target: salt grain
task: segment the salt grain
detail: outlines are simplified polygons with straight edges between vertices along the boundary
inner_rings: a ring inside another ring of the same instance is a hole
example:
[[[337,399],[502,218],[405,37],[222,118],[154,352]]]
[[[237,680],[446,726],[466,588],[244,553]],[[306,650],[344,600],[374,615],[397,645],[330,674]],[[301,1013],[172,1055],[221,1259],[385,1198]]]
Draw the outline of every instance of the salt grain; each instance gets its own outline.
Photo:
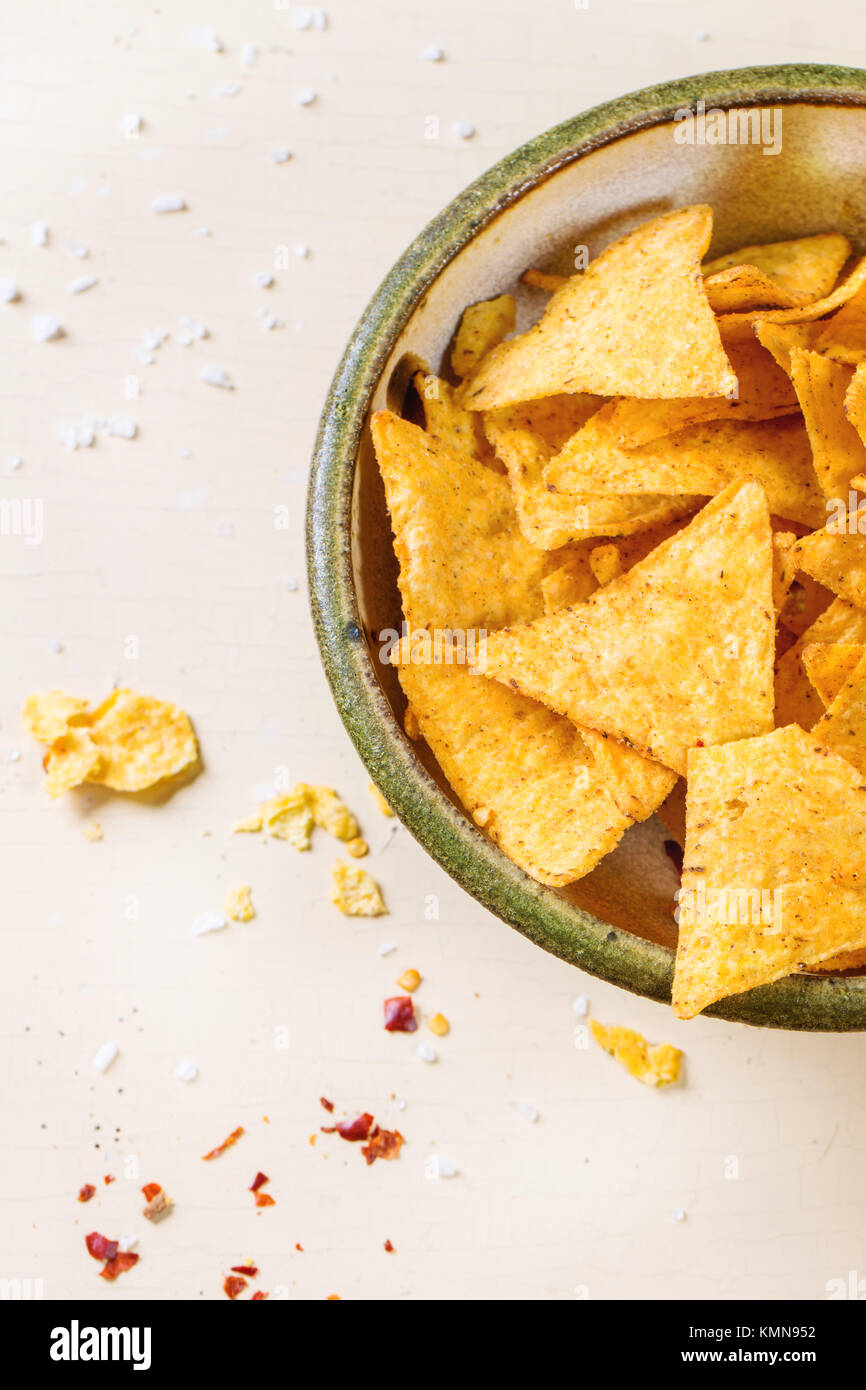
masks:
[[[175,1077],[184,1082],[189,1083],[195,1080],[198,1074],[198,1069],[195,1063],[188,1059],[183,1059],[178,1064],[174,1072]]]
[[[31,226],[31,237],[33,244],[44,248],[48,244],[49,234],[49,229],[45,223],[36,221]]]
[[[48,646],[50,651],[54,654],[58,654],[62,653],[64,649],[63,644],[57,637],[50,637],[48,640]]]
[[[36,341],[45,342],[59,338],[63,335],[63,331],[57,319],[50,315],[36,315],[31,322],[31,333]]]
[[[377,949],[377,953],[380,957],[384,957],[392,953],[397,949],[395,944],[388,942],[383,942]]]
[[[273,163],[278,164],[283,164],[289,162],[292,156],[288,149],[281,148],[271,151],[270,156]]]
[[[254,66],[257,60],[259,51],[256,45],[252,43],[248,43],[243,46],[241,53],[241,64],[246,67]]]
[[[425,1171],[431,1178],[451,1178],[457,1175],[457,1168],[453,1163],[437,1154],[431,1154],[425,1158]]]
[[[185,41],[189,44],[202,47],[217,53],[224,51],[224,45],[211,26],[204,26],[199,28],[188,30],[185,36]]]
[[[92,1060],[92,1068],[101,1073],[105,1073],[116,1059],[119,1053],[118,1045],[112,1041],[108,1041],[102,1045]]]
[[[284,322],[272,314],[266,312],[260,319],[260,325],[263,330],[270,331],[284,326]]]
[[[228,390],[234,389],[234,385],[229,374],[224,368],[212,363],[207,363],[202,366],[199,374],[202,381],[215,387]]]
[[[115,436],[131,440],[135,438],[137,433],[137,425],[133,420],[125,416],[117,416],[112,418],[107,422],[106,431],[108,435]]]
[[[12,471],[17,471],[23,466],[23,459],[19,456],[14,456],[8,460],[8,468]]]
[[[293,249],[295,254],[298,258],[305,259],[310,257],[310,247],[304,244],[298,244]]]
[[[471,123],[464,121],[457,121],[453,123],[452,129],[455,136],[461,139],[466,140],[473,138],[476,132],[474,127]]]
[[[121,1235],[117,1243],[119,1252],[126,1253],[131,1252],[138,1245],[138,1237],[133,1235]]]
[[[273,286],[274,282],[274,277],[272,273],[268,271],[261,271],[254,274],[252,278],[254,286],[261,288],[269,288]]]
[[[89,252],[89,248],[83,243],[73,240],[66,241],[66,249],[74,256],[79,259],[87,259]]]
[[[588,1001],[585,995],[580,995],[575,998],[571,1006],[574,1013],[579,1016],[586,1016],[588,1012]]]
[[[97,277],[92,275],[86,275],[75,278],[67,284],[67,289],[70,294],[77,295],[86,291],[94,287],[99,283]]]
[[[134,112],[128,112],[123,115],[121,122],[121,129],[123,134],[128,138],[134,138],[139,134],[142,128],[142,119],[140,115]]]
[[[425,47],[422,51],[421,56],[423,60],[434,63],[443,61],[445,55],[442,47],[438,45],[432,44]]]
[[[216,97],[224,96],[227,97],[233,97],[239,94],[242,89],[239,83],[224,83],[216,86],[212,90],[212,95]]]
[[[672,1213],[671,1213],[673,1221],[678,1222],[683,1222],[686,1218],[686,1212],[682,1209],[673,1209]]]
[[[15,301],[21,296],[18,287],[11,279],[4,277],[0,277],[0,302],[10,303]]]
[[[208,934],[228,927],[228,919],[221,913],[215,910],[210,910],[196,918],[192,927],[192,932],[197,935]]]
[[[312,89],[302,89],[295,94],[294,99],[295,104],[301,106],[308,106],[314,104],[317,98],[317,93]]]
[[[538,1112],[532,1105],[527,1102],[520,1102],[518,1105],[518,1112],[524,1120],[530,1123],[535,1123],[538,1118]]]
[[[416,1055],[423,1061],[429,1063],[434,1063],[437,1059],[437,1054],[433,1048],[426,1044],[421,1043],[416,1050]]]
[[[152,201],[151,205],[153,213],[162,214],[180,212],[186,210],[187,205],[183,196],[179,194],[168,194],[155,197]]]

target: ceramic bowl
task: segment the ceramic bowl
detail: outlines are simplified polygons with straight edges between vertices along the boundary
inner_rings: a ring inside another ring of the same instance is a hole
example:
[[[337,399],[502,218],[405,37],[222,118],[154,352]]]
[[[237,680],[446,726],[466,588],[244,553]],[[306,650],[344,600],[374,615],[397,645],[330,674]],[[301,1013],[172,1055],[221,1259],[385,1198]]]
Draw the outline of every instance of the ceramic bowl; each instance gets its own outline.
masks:
[[[663,1002],[670,998],[675,930],[671,912],[677,872],[664,850],[665,831],[656,817],[633,829],[589,877],[563,891],[538,885],[513,864],[467,819],[426,750],[408,741],[402,730],[403,699],[393,670],[378,663],[374,633],[399,624],[401,616],[389,522],[365,424],[371,409],[401,409],[412,370],[419,360],[439,368],[464,305],[508,290],[517,294],[521,328],[539,315],[544,297],[516,283],[527,266],[568,270],[578,243],[594,254],[643,220],[680,206],[705,201],[715,209],[713,256],[739,245],[839,229],[862,251],[866,243],[866,71],[794,64],[707,74],[640,91],[582,114],[531,141],[488,171],[441,213],[409,247],[367,307],[338,367],[322,416],[309,491],[307,538],[312,608],[324,666],[343,721],[373,779],[415,838],[467,892],[537,945],[612,983]],[[746,1023],[810,1030],[856,1030],[866,1027],[866,978],[799,976],[733,998],[706,1012]],[[761,109],[766,112],[761,143],[687,143],[682,136],[684,111]]]

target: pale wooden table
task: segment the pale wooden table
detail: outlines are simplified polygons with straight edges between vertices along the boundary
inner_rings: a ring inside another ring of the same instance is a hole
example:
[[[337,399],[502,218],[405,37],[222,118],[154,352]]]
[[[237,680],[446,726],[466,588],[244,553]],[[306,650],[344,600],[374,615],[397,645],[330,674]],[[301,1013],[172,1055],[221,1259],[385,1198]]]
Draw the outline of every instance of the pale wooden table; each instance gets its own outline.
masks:
[[[368,804],[365,775],[333,710],[315,650],[303,587],[302,526],[308,460],[320,402],[347,335],[379,278],[425,221],[476,174],[530,135],[602,99],[689,71],[791,59],[866,62],[860,15],[849,2],[684,4],[502,0],[331,0],[327,32],[296,32],[281,5],[89,0],[44,6],[6,0],[0,18],[2,169],[0,272],[20,285],[21,301],[0,305],[1,495],[43,503],[44,543],[2,537],[0,793],[4,847],[0,1113],[4,1119],[0,1279],[41,1280],[45,1297],[218,1298],[227,1266],[252,1256],[267,1288],[294,1297],[484,1299],[824,1297],[827,1281],[864,1268],[864,1039],[763,1033],[706,1021],[677,1026],[663,1009],[596,983],[535,949],[472,903],[400,830],[384,849],[389,824]],[[40,752],[20,731],[17,710],[27,691],[57,685],[99,699],[115,679],[184,704],[200,732],[206,773],[161,807],[87,794],[51,805],[40,788]],[[362,817],[392,915],[374,924],[344,920],[327,901],[330,842],[308,854],[228,833],[279,770],[339,787]],[[586,992],[594,1013],[686,1047],[687,1086],[662,1096],[643,1090],[597,1050],[576,1047],[571,999]],[[441,1008],[453,1023],[432,1067],[415,1058],[416,1039],[383,1032],[380,1003],[407,965],[425,976],[417,1001],[425,1017]],[[321,1093],[347,1111],[366,1108],[409,1140],[399,1162],[370,1167],[336,1136],[307,1142],[323,1120]],[[100,1281],[81,1237],[92,1229],[140,1235],[141,1264],[111,1288]],[[253,884],[257,920],[202,939],[191,936],[191,921],[244,879]],[[139,433],[71,452],[56,440],[57,425],[90,416],[130,415]],[[159,1229],[140,1219],[140,1183],[162,1181],[178,1208]],[[57,342],[32,341],[31,318],[53,313],[67,333]],[[247,1187],[261,1167],[278,1206],[256,1214]],[[199,1156],[239,1123],[248,1135],[216,1164]],[[198,379],[204,361],[226,368],[237,389],[220,392]],[[449,1182],[425,1179],[425,1158],[438,1152],[460,1170]],[[91,1071],[91,1056],[109,1038],[122,1050],[105,1076]],[[209,339],[183,347],[178,323],[185,314],[207,325]],[[135,354],[147,329],[170,332],[147,366]],[[151,199],[180,192],[189,210],[157,217]],[[207,24],[223,39],[222,54],[183,38]],[[272,290],[251,283],[287,247]],[[172,1076],[184,1055],[201,1068],[192,1086]],[[81,828],[95,813],[106,839],[88,844]],[[87,272],[100,284],[74,297],[67,282]],[[75,1203],[84,1181],[101,1189],[88,1208]],[[127,112],[143,117],[137,139],[120,128]],[[31,243],[34,220],[50,227],[48,246]],[[421,50],[438,41],[446,61],[422,61]],[[467,142],[450,133],[459,119],[477,127]],[[439,116],[440,140],[424,139],[427,116]],[[254,67],[240,62],[245,43],[260,48]],[[439,920],[424,918],[428,895],[439,897]],[[260,306],[285,324],[263,332]],[[383,961],[376,947],[389,938],[400,949]],[[520,1116],[520,1101],[538,1108],[537,1124]],[[311,107],[293,100],[306,87],[318,93]]]

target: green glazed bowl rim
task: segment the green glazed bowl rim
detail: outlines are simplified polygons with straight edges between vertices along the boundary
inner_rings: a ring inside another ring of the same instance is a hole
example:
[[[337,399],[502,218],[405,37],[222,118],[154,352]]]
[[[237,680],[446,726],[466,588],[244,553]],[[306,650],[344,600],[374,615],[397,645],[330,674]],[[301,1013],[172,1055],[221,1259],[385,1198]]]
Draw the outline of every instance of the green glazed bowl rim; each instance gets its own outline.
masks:
[[[729,70],[697,75],[644,89],[596,107],[534,138],[481,175],[425,228],[386,277],[361,316],[334,377],[320,421],[309,486],[306,535],[311,608],[323,663],[341,718],[366,767],[395,812],[429,854],[476,900],[539,946],[595,976],[649,998],[669,1002],[673,968],[673,951],[603,922],[528,877],[476,829],[429,776],[399,726],[376,677],[361,624],[352,570],[351,517],[355,460],[370,401],[393,346],[423,294],[451,259],[505,208],[566,164],[629,133],[672,119],[676,110],[702,99],[712,107],[794,103],[866,105],[866,70],[833,66],[792,64]],[[705,1010],[712,1016],[752,1024],[813,1031],[852,1031],[866,1028],[866,977],[790,977]]]

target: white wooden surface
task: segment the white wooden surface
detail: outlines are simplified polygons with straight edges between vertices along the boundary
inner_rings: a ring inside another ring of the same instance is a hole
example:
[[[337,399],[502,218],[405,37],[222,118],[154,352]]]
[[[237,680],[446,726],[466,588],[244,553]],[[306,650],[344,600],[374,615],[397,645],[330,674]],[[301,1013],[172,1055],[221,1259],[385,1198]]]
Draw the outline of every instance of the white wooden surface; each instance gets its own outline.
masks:
[[[592,104],[654,81],[727,65],[795,60],[866,62],[861,15],[848,1],[710,5],[554,0],[330,0],[327,32],[295,32],[290,10],[270,3],[6,0],[0,13],[1,273],[20,285],[21,301],[0,306],[0,495],[43,501],[44,543],[2,537],[0,788],[3,860],[0,1279],[38,1279],[49,1298],[218,1298],[228,1265],[253,1257],[265,1288],[294,1297],[485,1299],[824,1297],[827,1281],[864,1268],[864,1039],[765,1033],[703,1021],[679,1026],[661,1009],[590,980],[532,947],[475,905],[400,830],[386,849],[388,824],[367,800],[365,775],[333,710],[319,666],[303,591],[302,524],[308,458],[321,399],[349,331],[377,282],[411,237],[467,181],[525,138]],[[98,700],[116,679],[183,704],[196,720],[206,771],[162,806],[87,793],[51,805],[40,788],[40,751],[20,733],[17,710],[27,691],[57,685]],[[392,915],[374,924],[344,920],[327,901],[330,842],[305,855],[228,832],[282,766],[299,778],[334,783],[361,814]],[[663,1095],[646,1092],[597,1050],[575,1047],[573,997],[587,993],[594,1013],[686,1047],[687,1085]],[[415,1039],[383,1032],[380,1004],[407,965],[425,976],[416,1000],[424,1018],[441,1008],[453,1025],[432,1067],[415,1058]],[[357,1150],[334,1136],[307,1141],[325,1119],[320,1094],[348,1113],[365,1107],[408,1138],[400,1161],[366,1168]],[[140,1234],[141,1264],[111,1288],[100,1281],[81,1238],[89,1230]],[[55,440],[56,424],[89,415],[131,415],[140,434],[71,453]],[[190,923],[239,881],[252,883],[257,920],[201,939]],[[178,1208],[159,1229],[139,1218],[141,1182],[164,1184]],[[34,314],[56,314],[67,335],[54,343],[31,340]],[[247,1189],[261,1167],[278,1205],[257,1214]],[[198,379],[203,361],[226,367],[237,389],[219,392]],[[239,1123],[248,1134],[216,1164],[199,1157]],[[182,315],[202,320],[211,336],[189,348],[176,341]],[[145,329],[169,330],[150,367],[135,359]],[[109,1038],[122,1050],[107,1075],[91,1071],[91,1055]],[[425,1178],[426,1156],[450,1158],[460,1175],[439,1183]],[[282,246],[290,252],[270,291],[251,284]],[[156,217],[151,199],[178,191],[189,211]],[[207,24],[223,39],[222,54],[184,40]],[[201,1068],[189,1087],[171,1074],[184,1055]],[[88,271],[99,286],[73,297],[67,282]],[[106,839],[88,844],[81,827],[97,814]],[[125,112],[143,117],[137,140],[120,131]],[[49,224],[49,246],[31,244],[32,221]],[[75,1202],[84,1181],[100,1187],[88,1208]],[[424,139],[427,116],[440,117],[440,140]],[[441,64],[419,56],[434,41],[446,50]],[[457,119],[477,127],[470,141],[451,134]],[[91,248],[86,262],[68,253],[70,238]],[[254,67],[239,61],[248,42],[261,49]],[[438,896],[439,920],[424,918],[427,895]],[[285,322],[264,333],[260,306]],[[277,166],[269,152],[284,145],[295,157]],[[293,102],[304,87],[318,93],[312,107]],[[376,947],[388,938],[400,949],[383,961]],[[538,1109],[535,1125],[517,1111],[522,1100]]]

